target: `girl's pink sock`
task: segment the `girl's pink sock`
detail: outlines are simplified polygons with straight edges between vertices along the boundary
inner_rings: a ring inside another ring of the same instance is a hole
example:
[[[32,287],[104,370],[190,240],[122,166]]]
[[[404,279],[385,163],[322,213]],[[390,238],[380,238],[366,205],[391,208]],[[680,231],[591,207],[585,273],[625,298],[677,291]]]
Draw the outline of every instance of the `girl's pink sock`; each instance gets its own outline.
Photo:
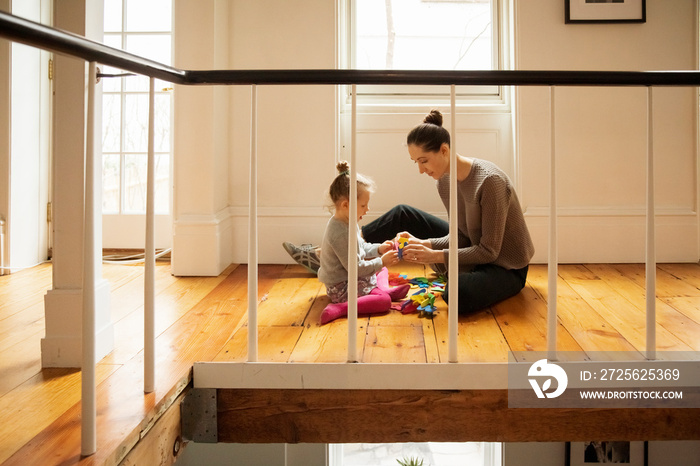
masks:
[[[391,297],[385,292],[376,287],[370,294],[358,298],[358,315],[370,315],[374,314],[385,313],[389,311],[391,307]],[[338,318],[347,316],[348,302],[331,303],[326,306],[321,315],[321,324],[325,324]]]
[[[385,266],[381,271],[377,273],[377,288],[389,294],[391,301],[398,301],[404,298],[410,289],[410,284],[405,284],[395,287],[389,286],[389,274],[388,270]]]

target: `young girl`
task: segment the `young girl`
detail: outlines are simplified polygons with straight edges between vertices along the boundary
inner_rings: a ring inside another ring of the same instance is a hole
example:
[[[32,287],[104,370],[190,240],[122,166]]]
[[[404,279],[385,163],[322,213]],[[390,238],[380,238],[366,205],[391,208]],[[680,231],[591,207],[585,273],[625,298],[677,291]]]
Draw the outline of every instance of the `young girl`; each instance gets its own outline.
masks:
[[[350,206],[349,197],[350,187],[349,164],[342,160],[336,167],[339,173],[330,186],[329,194],[333,204],[334,214],[329,221],[323,239],[318,279],[326,285],[327,293],[332,302],[322,311],[321,322],[323,324],[347,315],[348,283],[348,258],[349,212]],[[362,237],[359,229],[354,233],[358,235],[358,316],[386,312],[390,310],[392,300],[398,300],[405,297],[410,285],[405,285],[394,288],[389,288],[387,266],[395,264],[399,261],[397,252],[392,241],[386,241],[381,244],[366,243]],[[357,208],[358,222],[368,212],[370,195],[374,190],[374,183],[367,178],[357,174]]]

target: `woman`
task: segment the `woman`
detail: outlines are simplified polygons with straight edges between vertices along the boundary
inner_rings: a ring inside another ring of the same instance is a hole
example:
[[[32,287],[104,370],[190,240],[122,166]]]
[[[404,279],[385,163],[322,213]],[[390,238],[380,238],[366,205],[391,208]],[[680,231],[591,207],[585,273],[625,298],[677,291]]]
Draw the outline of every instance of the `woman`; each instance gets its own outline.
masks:
[[[491,162],[457,155],[458,212],[459,314],[465,314],[480,310],[519,293],[525,285],[529,262],[535,252],[515,190],[506,174]],[[399,236],[409,237],[409,244],[404,248],[403,256],[405,260],[432,265],[438,271],[447,271],[449,239],[449,223],[409,206],[398,206],[361,229],[366,241],[379,242]],[[438,192],[449,213],[450,134],[442,125],[442,114],[434,109],[425,118],[423,122],[411,130],[407,137],[409,157],[419,166],[419,171],[437,180]],[[449,299],[446,292],[443,297]]]

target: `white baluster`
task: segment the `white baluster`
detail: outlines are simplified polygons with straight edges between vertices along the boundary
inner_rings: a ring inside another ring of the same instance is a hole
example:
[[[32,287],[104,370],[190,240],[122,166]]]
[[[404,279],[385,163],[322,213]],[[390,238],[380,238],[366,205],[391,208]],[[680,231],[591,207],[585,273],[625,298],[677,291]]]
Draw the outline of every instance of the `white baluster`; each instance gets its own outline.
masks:
[[[248,362],[256,362],[258,358],[258,317],[257,313],[258,277],[258,247],[257,214],[257,90],[256,85],[251,85],[251,135],[249,193],[249,244],[248,267]]]
[[[93,455],[97,448],[96,418],[97,414],[96,401],[96,250],[96,227],[95,223],[99,220],[95,212],[96,189],[95,172],[96,156],[95,129],[96,97],[96,85],[97,75],[95,62],[90,62],[88,76],[88,91],[87,102],[84,195],[83,293],[82,326],[81,401],[81,452],[83,456]]]
[[[653,139],[653,88],[649,85],[647,95],[647,170],[646,203],[646,355],[647,359],[656,359],[656,275],[655,238],[655,211],[654,188],[654,162]]]
[[[451,131],[450,184],[449,234],[450,238],[449,247],[448,285],[449,289],[448,308],[448,362],[458,362],[458,282],[459,268],[457,251],[459,234],[458,229],[457,171],[456,96],[456,85],[451,85]]]
[[[151,77],[149,91],[148,143],[147,178],[146,207],[146,225],[144,277],[144,393],[150,393],[155,390],[155,255],[155,172],[154,129],[155,97],[155,78]]]
[[[356,94],[356,84],[351,86],[352,99],[351,110],[351,145],[350,168],[350,189],[349,193],[350,199],[348,254],[348,309],[347,313],[348,317],[348,362],[358,362],[356,337],[358,320],[357,316],[358,280],[358,259],[357,254],[358,246],[358,242],[356,233],[357,229],[357,176],[356,163],[357,159],[356,154],[356,113],[357,109]]]
[[[550,154],[550,199],[549,232],[548,243],[549,247],[548,256],[548,303],[547,326],[547,345],[549,358],[557,361],[557,288],[558,266],[557,205],[556,162],[556,140],[555,87],[550,85],[550,123],[551,127],[550,132],[551,141]]]

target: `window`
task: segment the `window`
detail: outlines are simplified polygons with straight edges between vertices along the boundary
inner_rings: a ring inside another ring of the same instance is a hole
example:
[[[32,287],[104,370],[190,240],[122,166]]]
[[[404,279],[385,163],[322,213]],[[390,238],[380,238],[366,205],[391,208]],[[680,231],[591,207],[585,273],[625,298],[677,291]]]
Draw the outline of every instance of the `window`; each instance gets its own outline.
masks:
[[[502,466],[501,443],[485,442],[465,442],[461,443],[447,442],[427,442],[429,443],[359,444],[330,444],[330,458],[329,465],[334,466],[391,466],[399,464],[398,460],[417,459],[418,465],[422,459],[424,465],[443,466]]]
[[[341,66],[357,69],[431,70],[495,70],[503,68],[503,43],[499,21],[499,0],[355,0],[346,5],[345,12],[348,18],[345,22],[345,59]],[[431,86],[357,86],[358,97],[379,97],[404,99],[408,96],[415,98],[423,96],[449,95],[449,88]],[[464,98],[472,100],[500,99],[501,89],[497,86],[460,86],[457,91],[464,104]]]
[[[103,152],[103,213],[118,214],[144,214],[146,205],[146,181],[149,98],[149,78],[141,76],[129,76],[117,78],[103,78],[102,148]],[[172,7],[171,0],[104,0],[104,44],[166,64],[171,64]],[[155,209],[157,214],[170,214],[171,113],[172,101],[169,83],[156,80],[155,117],[156,190]],[[121,74],[121,70],[107,68],[101,71],[106,74]]]

